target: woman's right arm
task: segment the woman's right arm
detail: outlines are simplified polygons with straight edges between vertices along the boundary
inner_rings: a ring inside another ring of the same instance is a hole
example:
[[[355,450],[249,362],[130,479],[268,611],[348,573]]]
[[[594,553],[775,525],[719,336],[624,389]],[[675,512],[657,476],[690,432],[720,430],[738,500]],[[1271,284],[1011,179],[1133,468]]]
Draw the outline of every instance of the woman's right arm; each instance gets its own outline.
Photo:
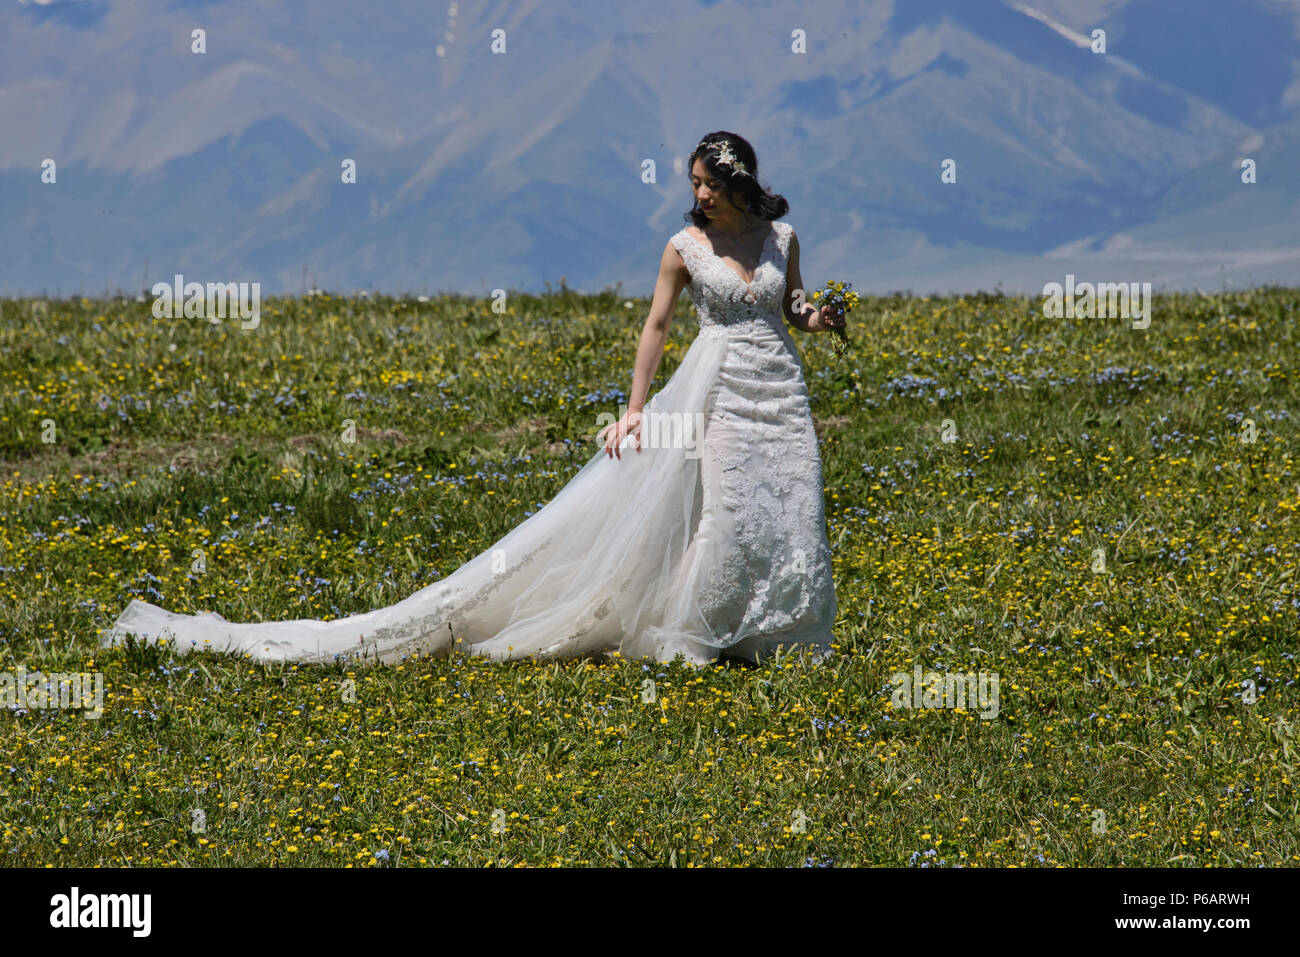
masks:
[[[681,257],[670,241],[662,254],[658,277],[650,311],[640,337],[635,363],[632,389],[629,400],[629,411],[641,412],[648,397],[649,388],[660,361],[677,300],[689,280],[689,274]]]
[[[635,430],[640,420],[653,378],[660,362],[677,300],[690,279],[685,263],[670,241],[663,252],[651,307],[640,337],[634,367],[633,381],[626,415],[616,423],[604,429],[606,454],[621,456],[619,445],[629,432]],[[640,451],[639,433],[636,437],[636,449]]]

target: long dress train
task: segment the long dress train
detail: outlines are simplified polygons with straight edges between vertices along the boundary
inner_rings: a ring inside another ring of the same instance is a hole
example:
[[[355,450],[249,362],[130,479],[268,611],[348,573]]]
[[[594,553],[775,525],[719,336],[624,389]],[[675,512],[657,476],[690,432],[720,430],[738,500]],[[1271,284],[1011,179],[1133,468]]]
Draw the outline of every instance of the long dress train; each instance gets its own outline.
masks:
[[[697,309],[700,331],[668,383],[646,403],[640,453],[626,439],[621,460],[599,450],[548,504],[455,572],[388,607],[328,621],[310,619],[233,623],[214,613],[178,615],[136,598],[100,639],[106,647],[134,634],[149,641],[168,636],[180,652],[196,647],[249,653],[256,660],[326,662],[336,659],[393,661],[415,653],[474,653],[500,660],[597,656],[617,650],[625,657],[669,661],[679,652],[692,664],[708,663],[722,653],[759,662],[779,645],[828,651],[837,609],[823,507],[822,471],[802,366],[781,314],[791,226],[773,221],[750,284],[685,228],[670,238],[692,276],[687,290]]]

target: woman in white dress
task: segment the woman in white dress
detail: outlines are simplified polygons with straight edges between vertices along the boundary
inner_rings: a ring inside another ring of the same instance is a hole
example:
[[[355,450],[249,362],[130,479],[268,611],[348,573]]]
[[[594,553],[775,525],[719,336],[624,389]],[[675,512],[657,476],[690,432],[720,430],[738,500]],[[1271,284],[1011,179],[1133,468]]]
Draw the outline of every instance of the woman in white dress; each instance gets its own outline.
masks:
[[[327,662],[336,659],[391,661],[413,654],[472,653],[500,660],[597,656],[619,651],[624,657],[705,664],[725,655],[759,662],[779,646],[829,651],[836,606],[823,507],[822,471],[801,362],[783,320],[805,331],[826,331],[844,324],[843,314],[802,302],[797,241],[791,226],[774,220],[788,211],[787,200],[760,187],[753,148],[742,137],[722,130],[704,137],[691,156],[692,225],[673,235],[664,251],[650,313],[640,338],[628,411],[597,436],[605,444],[547,505],[452,574],[391,606],[331,621],[308,619],[235,624],[212,612],[183,616],[134,599],[100,641],[105,647],[133,634],[149,641],[168,637],[181,652],[196,648],[247,653],[257,660]],[[649,386],[660,361],[674,306],[685,287],[698,312],[699,334],[662,390],[647,401]]]

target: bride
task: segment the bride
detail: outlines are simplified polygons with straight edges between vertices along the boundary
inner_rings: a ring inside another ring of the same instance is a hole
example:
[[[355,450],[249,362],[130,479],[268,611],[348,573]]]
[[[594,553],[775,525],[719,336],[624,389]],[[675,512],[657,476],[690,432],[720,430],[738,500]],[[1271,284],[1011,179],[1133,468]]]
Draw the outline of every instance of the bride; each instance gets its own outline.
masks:
[[[651,309],[640,338],[627,411],[596,436],[604,445],[547,505],[446,578],[388,607],[329,621],[306,619],[235,624],[212,612],[183,616],[134,599],[100,641],[106,647],[132,634],[149,641],[168,637],[182,653],[194,647],[247,653],[257,660],[328,662],[338,657],[389,662],[417,653],[486,655],[498,660],[599,656],[617,651],[625,657],[705,664],[723,655],[759,662],[779,646],[828,651],[837,610],[823,508],[822,470],[801,363],[783,319],[805,332],[843,327],[843,313],[802,303],[798,243],[792,227],[775,219],[788,211],[788,201],[758,185],[755,151],[743,137],[721,130],[705,137],[690,155],[691,225],[673,235],[664,249]],[[674,306],[684,287],[698,311],[699,333],[662,391],[646,401],[665,343]]]

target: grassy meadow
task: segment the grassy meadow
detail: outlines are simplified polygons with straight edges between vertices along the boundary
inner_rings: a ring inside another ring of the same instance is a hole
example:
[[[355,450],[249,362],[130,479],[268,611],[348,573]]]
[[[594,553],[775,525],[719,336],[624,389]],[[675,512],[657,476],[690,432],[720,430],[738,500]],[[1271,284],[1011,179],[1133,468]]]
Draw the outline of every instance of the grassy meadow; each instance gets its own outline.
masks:
[[[258,329],[231,320],[157,319],[135,298],[0,302],[0,671],[102,672],[104,713],[0,707],[0,860],[11,866],[1187,866],[1295,865],[1299,860],[1297,650],[1300,646],[1299,289],[1157,297],[1148,330],[1121,319],[1046,319],[1040,299],[867,297],[849,319],[856,352],[837,360],[829,336],[792,333],[802,351],[819,432],[839,610],[836,653],[820,664],[795,654],[753,668],[613,661],[521,662],[421,658],[379,668],[266,666],[242,658],[148,646],[100,651],[96,637],[134,596],[180,612],[216,611],[232,621],[339,617],[390,604],[459,567],[546,503],[594,452],[598,416],[625,401],[646,300],[559,292],[511,298],[503,315],[484,299],[309,296],[264,301]],[[1000,710],[895,707],[892,675],[925,670],[999,675]],[[675,370],[696,329],[683,295],[655,389]]]

